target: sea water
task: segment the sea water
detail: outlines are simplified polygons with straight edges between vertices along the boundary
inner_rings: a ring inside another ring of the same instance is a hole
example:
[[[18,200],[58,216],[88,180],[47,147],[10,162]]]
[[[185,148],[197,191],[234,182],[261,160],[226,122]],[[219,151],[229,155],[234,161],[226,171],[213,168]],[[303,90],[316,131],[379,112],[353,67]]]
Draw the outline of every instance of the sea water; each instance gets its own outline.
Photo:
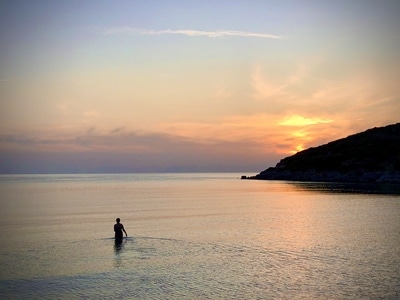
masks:
[[[243,180],[239,179],[241,174],[214,174],[101,174],[79,175],[0,175],[1,208],[0,213],[0,294],[3,299],[280,299],[400,299],[400,195],[384,194],[340,185]],[[116,247],[113,238],[113,226],[118,216],[129,234],[120,247]]]

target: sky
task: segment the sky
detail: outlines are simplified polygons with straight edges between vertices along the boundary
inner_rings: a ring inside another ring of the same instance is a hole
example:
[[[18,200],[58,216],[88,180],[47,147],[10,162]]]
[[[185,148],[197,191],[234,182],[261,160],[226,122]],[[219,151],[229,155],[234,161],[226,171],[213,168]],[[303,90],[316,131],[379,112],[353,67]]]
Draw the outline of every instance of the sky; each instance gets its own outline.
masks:
[[[0,173],[187,172],[258,172],[275,165],[281,159],[304,149],[317,146],[371,128],[400,122],[400,1],[341,0],[333,1],[292,0],[200,1],[155,0],[131,1],[78,0],[42,1],[0,0]]]

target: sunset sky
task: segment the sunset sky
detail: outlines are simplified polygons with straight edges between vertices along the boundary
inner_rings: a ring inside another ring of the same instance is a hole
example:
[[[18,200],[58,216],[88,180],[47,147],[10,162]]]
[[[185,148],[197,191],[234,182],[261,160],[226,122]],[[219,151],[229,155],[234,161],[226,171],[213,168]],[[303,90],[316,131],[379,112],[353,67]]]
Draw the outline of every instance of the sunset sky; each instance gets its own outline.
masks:
[[[0,0],[0,173],[131,172],[165,172],[220,171],[258,172],[276,164],[279,160],[305,148],[316,146],[377,126],[400,122],[400,1],[339,0],[335,1],[282,1],[278,0],[184,1],[93,1],[40,1]]]

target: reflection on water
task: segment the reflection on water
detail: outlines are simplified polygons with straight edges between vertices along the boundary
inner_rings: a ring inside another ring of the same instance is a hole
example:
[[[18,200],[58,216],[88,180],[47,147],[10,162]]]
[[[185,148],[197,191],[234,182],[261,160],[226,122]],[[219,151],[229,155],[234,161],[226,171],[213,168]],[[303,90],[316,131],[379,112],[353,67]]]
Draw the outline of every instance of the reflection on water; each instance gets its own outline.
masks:
[[[388,264],[382,259],[374,261],[370,259],[371,254],[354,255],[338,249],[328,253],[319,248],[299,251],[220,243],[205,243],[143,237],[139,237],[133,242],[127,241],[122,251],[118,252],[113,268],[106,272],[87,273],[71,276],[43,277],[30,280],[0,280],[0,292],[11,297],[17,295],[21,298],[59,298],[61,294],[65,299],[76,298],[88,298],[177,299],[337,299],[395,299],[400,296],[399,277],[397,266]],[[110,246],[109,241],[102,241]]]
[[[400,195],[400,184],[388,183],[346,183],[324,182],[286,182],[301,190],[308,190],[321,192],[334,193],[350,193],[373,194],[391,194]]]
[[[117,268],[121,267],[122,263],[122,259],[120,253],[122,249],[123,246],[122,243],[117,243],[115,240],[114,244],[115,260],[114,264],[115,268]]]
[[[4,298],[37,299],[71,298],[196,299],[343,299],[377,298],[400,299],[400,249],[400,196],[372,193],[370,187],[362,193],[359,185],[312,183],[293,183],[273,181],[245,181],[228,174],[135,175],[82,176],[44,176],[32,179],[28,175],[14,183],[12,178],[0,183],[2,198],[0,214],[0,293]],[[113,226],[116,215],[122,217],[127,231],[136,237],[124,238],[122,245],[115,245]]]

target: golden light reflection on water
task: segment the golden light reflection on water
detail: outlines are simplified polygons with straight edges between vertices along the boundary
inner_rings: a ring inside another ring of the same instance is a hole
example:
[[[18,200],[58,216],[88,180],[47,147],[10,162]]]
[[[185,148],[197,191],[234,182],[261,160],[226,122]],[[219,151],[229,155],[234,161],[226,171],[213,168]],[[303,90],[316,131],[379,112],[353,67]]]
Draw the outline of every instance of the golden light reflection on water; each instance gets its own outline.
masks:
[[[308,183],[290,183],[279,181],[262,181],[240,180],[229,175],[201,174],[97,175],[89,178],[82,175],[73,180],[52,176],[34,184],[2,185],[8,199],[19,199],[20,204],[33,204],[39,209],[29,214],[5,202],[0,213],[1,237],[1,280],[18,285],[25,283],[28,297],[31,290],[37,288],[52,292],[56,286],[45,284],[59,278],[61,287],[69,290],[76,278],[81,291],[82,278],[86,278],[90,288],[85,292],[104,294],[117,283],[122,282],[126,298],[141,298],[143,291],[152,298],[166,298],[159,286],[166,287],[169,296],[179,295],[189,299],[203,297],[191,294],[198,286],[206,298],[235,298],[270,299],[293,298],[303,291],[304,298],[347,298],[360,292],[360,287],[369,287],[359,297],[375,294],[379,298],[391,288],[391,295],[397,295],[399,255],[397,251],[400,239],[399,196],[340,193],[330,192],[325,185],[313,186]],[[115,250],[112,228],[116,216],[121,217],[130,237],[119,251]],[[15,216],[13,222],[3,222],[11,211]],[[41,285],[31,278],[45,278]],[[10,227],[15,237],[9,238]]]
[[[262,200],[258,218],[259,222],[258,227],[263,229],[258,237],[266,247],[271,247],[272,240],[275,247],[279,245],[285,248],[289,243],[293,249],[310,249],[314,247],[318,244],[318,231],[315,227],[318,220],[318,215],[314,201],[309,193],[298,193],[297,189],[291,185],[283,185],[279,183],[280,189],[284,187],[284,193],[277,191],[274,197]]]

